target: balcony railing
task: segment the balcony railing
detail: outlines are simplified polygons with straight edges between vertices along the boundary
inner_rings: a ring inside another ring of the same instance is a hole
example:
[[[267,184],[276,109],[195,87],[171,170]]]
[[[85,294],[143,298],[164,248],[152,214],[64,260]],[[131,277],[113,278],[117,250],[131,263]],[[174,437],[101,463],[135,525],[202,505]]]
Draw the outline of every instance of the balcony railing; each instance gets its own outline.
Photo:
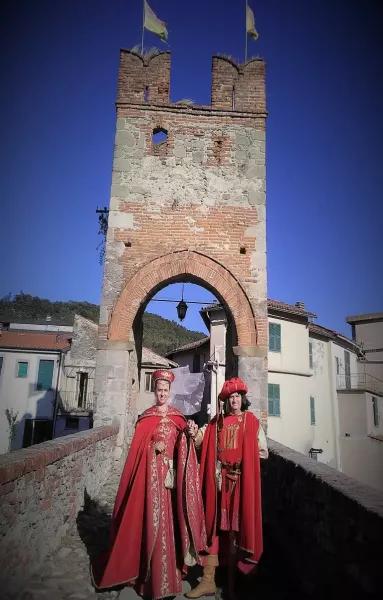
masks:
[[[58,411],[62,413],[63,412],[93,412],[93,393],[91,392],[81,393],[77,391],[60,391],[59,394]]]
[[[369,374],[363,373],[358,374],[342,375],[337,376],[337,390],[360,390],[367,391],[371,393],[376,394],[383,396],[383,381]]]

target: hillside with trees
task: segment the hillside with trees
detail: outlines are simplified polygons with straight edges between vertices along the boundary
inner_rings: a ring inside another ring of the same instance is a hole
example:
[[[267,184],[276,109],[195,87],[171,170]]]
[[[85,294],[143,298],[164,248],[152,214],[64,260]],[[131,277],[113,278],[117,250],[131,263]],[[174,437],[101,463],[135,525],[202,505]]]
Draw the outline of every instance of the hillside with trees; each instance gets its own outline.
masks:
[[[74,315],[78,314],[97,323],[99,318],[99,306],[88,302],[69,301],[65,302],[53,301],[22,293],[13,296],[10,294],[0,299],[0,317],[1,321],[24,320],[44,320],[49,315],[53,321],[62,321],[73,323]],[[208,333],[191,331],[172,320],[165,319],[156,314],[145,312],[143,318],[143,345],[162,355],[176,347],[204,338]]]

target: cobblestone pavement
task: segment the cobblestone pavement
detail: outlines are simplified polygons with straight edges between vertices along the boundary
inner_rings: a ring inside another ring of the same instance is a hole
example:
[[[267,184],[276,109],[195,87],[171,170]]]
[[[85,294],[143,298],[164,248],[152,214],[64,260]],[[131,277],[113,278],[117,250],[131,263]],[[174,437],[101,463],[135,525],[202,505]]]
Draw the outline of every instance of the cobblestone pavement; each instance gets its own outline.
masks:
[[[46,558],[44,565],[32,578],[17,600],[118,600],[139,600],[137,595],[131,587],[105,592],[96,592],[91,582],[89,567],[89,558],[98,554],[108,547],[110,518],[118,484],[116,477],[110,477],[97,499],[85,498],[84,508],[79,514],[76,521],[63,539],[59,550]],[[244,600],[253,599],[255,595],[263,600],[287,600],[305,597],[302,593],[298,593],[283,565],[283,557],[274,556],[273,549],[268,548],[266,538],[264,555],[254,577],[244,578],[239,577],[236,586],[237,599]],[[195,586],[201,573],[198,567],[190,570],[188,581],[183,582],[183,593]],[[215,600],[226,600],[226,595],[222,590],[225,573],[217,569],[217,581],[218,589]],[[185,599],[182,594],[177,599]]]

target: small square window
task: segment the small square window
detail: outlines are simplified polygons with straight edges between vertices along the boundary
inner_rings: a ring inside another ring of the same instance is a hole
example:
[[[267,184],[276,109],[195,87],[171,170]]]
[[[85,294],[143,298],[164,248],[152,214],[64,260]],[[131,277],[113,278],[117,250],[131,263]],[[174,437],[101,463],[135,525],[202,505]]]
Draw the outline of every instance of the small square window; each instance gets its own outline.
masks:
[[[150,373],[145,373],[145,391],[150,392],[154,392],[154,385],[155,383],[152,377],[152,373],[148,372]]]
[[[23,378],[24,378],[28,376],[28,362],[19,361],[18,363],[17,376]]]

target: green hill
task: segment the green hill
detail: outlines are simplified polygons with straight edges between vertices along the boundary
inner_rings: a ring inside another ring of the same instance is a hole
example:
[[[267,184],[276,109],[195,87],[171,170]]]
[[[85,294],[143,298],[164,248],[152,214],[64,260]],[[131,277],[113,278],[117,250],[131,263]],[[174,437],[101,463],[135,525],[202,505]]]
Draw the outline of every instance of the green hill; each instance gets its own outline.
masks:
[[[22,320],[26,319],[37,320],[45,320],[48,314],[54,320],[72,321],[76,313],[97,323],[99,318],[99,306],[88,302],[78,302],[74,301],[62,302],[55,302],[26,294],[20,293],[13,297],[9,295],[0,299],[0,319],[5,320]],[[199,340],[208,334],[189,330],[172,320],[165,319],[155,314],[145,312],[143,318],[143,345],[162,355],[178,346]]]

